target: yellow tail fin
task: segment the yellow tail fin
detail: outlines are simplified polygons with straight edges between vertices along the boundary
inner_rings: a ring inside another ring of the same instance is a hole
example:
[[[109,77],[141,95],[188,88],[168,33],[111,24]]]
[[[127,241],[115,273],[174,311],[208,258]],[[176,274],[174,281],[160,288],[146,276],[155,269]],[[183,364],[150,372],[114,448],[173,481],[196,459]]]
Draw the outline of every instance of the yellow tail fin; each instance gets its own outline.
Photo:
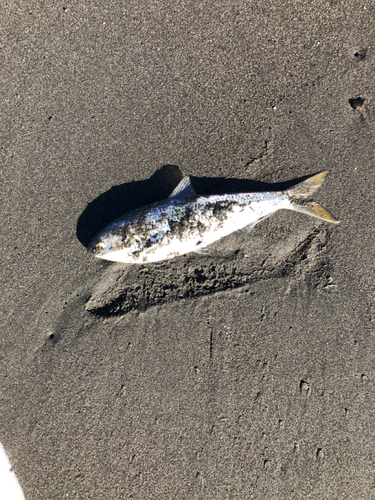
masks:
[[[287,190],[286,192],[291,202],[293,210],[333,223],[339,223],[324,207],[313,201],[301,201],[306,198],[310,198],[313,193],[321,186],[326,176],[330,172],[325,171],[311,177]]]
[[[324,171],[312,176],[300,183],[287,190],[288,195],[293,198],[297,199],[310,197],[318,188],[320,188],[323,182],[329,171]]]
[[[333,223],[339,223],[339,221],[334,218],[324,207],[315,202],[305,202],[302,204],[296,204],[292,203],[293,210],[327,221]]]

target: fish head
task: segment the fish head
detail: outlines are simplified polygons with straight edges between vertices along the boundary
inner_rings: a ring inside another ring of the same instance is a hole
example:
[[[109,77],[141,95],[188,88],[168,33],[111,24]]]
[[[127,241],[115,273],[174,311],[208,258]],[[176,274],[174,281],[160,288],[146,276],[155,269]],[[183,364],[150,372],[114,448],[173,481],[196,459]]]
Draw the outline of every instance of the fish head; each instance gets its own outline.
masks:
[[[92,239],[87,248],[89,252],[95,255],[96,257],[108,260],[112,260],[111,256],[116,252],[122,251],[122,253],[126,253],[127,247],[128,237],[123,227],[122,230],[118,230],[105,229],[99,233]],[[132,252],[130,248],[128,248],[129,256],[130,257]]]

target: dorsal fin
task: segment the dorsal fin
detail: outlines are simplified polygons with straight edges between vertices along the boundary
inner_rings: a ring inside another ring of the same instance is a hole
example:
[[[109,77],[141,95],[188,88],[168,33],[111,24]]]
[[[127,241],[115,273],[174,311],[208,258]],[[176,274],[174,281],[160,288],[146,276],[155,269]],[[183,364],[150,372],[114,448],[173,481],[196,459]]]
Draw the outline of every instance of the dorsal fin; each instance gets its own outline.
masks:
[[[197,196],[197,194],[194,189],[191,183],[190,178],[189,176],[185,176],[180,182],[169,196],[169,199],[173,198],[184,199],[192,198]]]

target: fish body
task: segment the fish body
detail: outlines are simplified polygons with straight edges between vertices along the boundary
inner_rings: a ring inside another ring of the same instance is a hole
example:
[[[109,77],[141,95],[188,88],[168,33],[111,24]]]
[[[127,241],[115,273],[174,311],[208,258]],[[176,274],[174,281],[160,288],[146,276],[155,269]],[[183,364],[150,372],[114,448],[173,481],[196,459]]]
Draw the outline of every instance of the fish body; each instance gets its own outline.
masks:
[[[189,177],[185,177],[167,199],[132,211],[108,225],[93,239],[89,246],[94,255],[102,259],[126,263],[140,263],[155,262],[192,252],[207,253],[207,246],[237,230],[242,229],[250,230],[260,221],[280,209],[288,209],[306,213],[330,222],[338,222],[325,209],[316,203],[304,201],[320,186],[328,172],[323,172],[312,177],[288,190],[283,191],[202,196],[198,196],[193,189]]]

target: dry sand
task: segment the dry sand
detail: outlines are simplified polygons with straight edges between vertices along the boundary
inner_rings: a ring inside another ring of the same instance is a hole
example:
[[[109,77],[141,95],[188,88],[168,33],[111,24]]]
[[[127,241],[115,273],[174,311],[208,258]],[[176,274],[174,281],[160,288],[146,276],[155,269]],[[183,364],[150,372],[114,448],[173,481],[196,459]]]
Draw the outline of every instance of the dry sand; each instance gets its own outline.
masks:
[[[374,68],[375,2],[339,1],[156,2],[152,1],[10,2],[1,7],[0,139],[2,244],[0,437],[27,499],[375,499],[374,287]],[[252,234],[237,233],[214,245],[209,256],[189,255],[161,264],[130,267],[98,261],[85,251],[89,239],[107,222],[130,209],[167,196],[183,175],[191,175],[198,191],[207,193],[294,179],[326,169],[332,171],[315,198],[343,222],[336,227],[294,212],[280,212],[257,227]]]

